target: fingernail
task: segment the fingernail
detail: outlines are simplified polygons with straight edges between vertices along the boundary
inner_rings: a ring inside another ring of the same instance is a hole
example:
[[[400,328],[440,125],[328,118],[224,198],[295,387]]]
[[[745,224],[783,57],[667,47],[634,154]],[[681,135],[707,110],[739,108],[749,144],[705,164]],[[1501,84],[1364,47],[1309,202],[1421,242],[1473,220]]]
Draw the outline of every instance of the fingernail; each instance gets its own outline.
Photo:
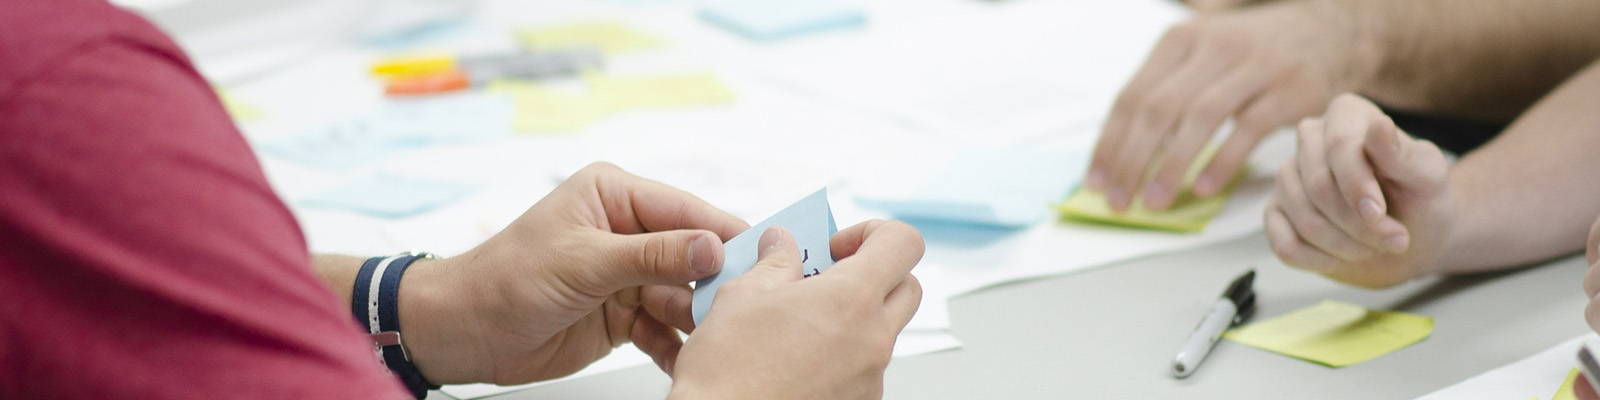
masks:
[[[1111,188],[1107,194],[1107,198],[1110,205],[1114,210],[1120,210],[1126,207],[1126,205],[1129,201],[1126,193],[1123,189],[1117,188]]]
[[[716,253],[714,246],[718,244],[707,235],[701,235],[692,240],[688,248],[688,259],[690,263],[691,270],[700,275],[708,274],[714,271],[717,266]]]
[[[1358,209],[1363,218],[1370,223],[1375,223],[1383,218],[1384,212],[1374,199],[1370,198],[1362,198],[1358,203]]]
[[[1144,189],[1144,202],[1147,207],[1156,210],[1161,210],[1166,208],[1171,201],[1172,194],[1164,185],[1157,183],[1151,183]]]
[[[1094,169],[1087,175],[1086,183],[1089,188],[1097,190],[1104,190],[1105,180],[1105,173],[1099,169]]]
[[[1401,252],[1407,249],[1408,243],[1408,237],[1402,234],[1398,234],[1389,237],[1384,240],[1384,245],[1393,252]]]
[[[764,255],[768,250],[781,242],[788,234],[786,230],[780,226],[771,226],[765,230],[758,243],[758,253]]]

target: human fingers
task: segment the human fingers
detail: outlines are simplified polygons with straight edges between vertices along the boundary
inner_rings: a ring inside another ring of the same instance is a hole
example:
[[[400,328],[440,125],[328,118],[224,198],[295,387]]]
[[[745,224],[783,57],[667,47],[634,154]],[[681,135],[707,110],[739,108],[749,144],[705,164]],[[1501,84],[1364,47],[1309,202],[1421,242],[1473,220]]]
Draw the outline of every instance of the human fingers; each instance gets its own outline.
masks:
[[[1360,154],[1360,149],[1351,150],[1349,141],[1359,144],[1363,131],[1350,132],[1341,130],[1349,127],[1335,123],[1353,118],[1347,115],[1329,113],[1326,120],[1312,118],[1303,121],[1298,128],[1298,149],[1296,156],[1299,171],[1296,184],[1301,187],[1301,195],[1288,203],[1312,208],[1321,220],[1316,222],[1318,231],[1323,223],[1338,231],[1338,235],[1320,232],[1306,237],[1319,247],[1329,245],[1335,236],[1357,242],[1362,247],[1382,251],[1387,249],[1381,240],[1366,227],[1366,223],[1341,192],[1328,158],[1340,148]],[[1309,222],[1306,214],[1290,214],[1291,222],[1296,223],[1297,229],[1306,229],[1302,222]],[[1322,248],[1345,258],[1340,251],[1327,247]]]
[[[906,279],[910,272],[920,260],[925,250],[925,244],[919,231],[904,222],[895,221],[871,220],[839,231],[830,242],[830,247],[838,262],[822,276],[832,279],[847,279],[864,284],[880,295],[885,295]]]
[[[893,288],[885,298],[885,314],[895,325],[899,330],[903,330],[914,316],[918,309],[923,295],[922,288],[918,279],[913,275],[908,274],[904,280]]]
[[[803,265],[797,243],[788,230],[780,226],[773,226],[764,231],[758,243],[758,259],[756,264],[744,275],[728,284],[738,283],[742,286],[752,284],[764,289],[774,287],[779,284],[801,280]]]
[[[1118,95],[1097,142],[1085,183],[1089,188],[1104,191],[1106,187],[1108,170],[1121,150],[1135,114],[1149,96],[1149,92],[1166,79],[1170,73],[1181,65],[1189,53],[1200,32],[1198,24],[1192,21],[1174,25],[1164,34],[1135,75]]]
[[[1274,79],[1274,75],[1261,72],[1270,68],[1263,57],[1254,57],[1227,73],[1214,84],[1206,88],[1197,96],[1180,121],[1177,132],[1165,150],[1165,160],[1161,161],[1158,171],[1143,191],[1144,206],[1158,211],[1169,207],[1183,188],[1191,168],[1218,128],[1229,117],[1241,111],[1246,101],[1256,96]]]
[[[721,243],[716,234],[701,230],[678,230],[672,231],[625,235],[594,233],[572,240],[595,242],[599,248],[598,262],[560,265],[575,275],[584,288],[596,291],[596,295],[636,286],[649,285],[680,285],[709,276],[719,270],[725,257]]]
[[[1590,233],[1588,239],[1586,250],[1586,257],[1588,262],[1592,265],[1598,260],[1600,260],[1600,218],[1597,218],[1595,222],[1592,224]]]
[[[1212,158],[1197,176],[1193,185],[1193,194],[1202,197],[1213,196],[1221,192],[1248,163],[1250,154],[1265,137],[1279,128],[1320,111],[1325,103],[1316,99],[1317,91],[1299,78],[1280,76],[1255,98],[1251,99],[1235,117],[1235,128],[1224,141]]]
[[[1332,179],[1332,189],[1327,187],[1310,189],[1312,193],[1317,193],[1319,208],[1337,210],[1334,222],[1350,236],[1373,248],[1383,249],[1391,253],[1402,253],[1410,245],[1405,226],[1387,213],[1388,209],[1383,190],[1363,148],[1369,130],[1396,129],[1390,119],[1368,101],[1346,93],[1337,97],[1328,109],[1326,126],[1320,134],[1327,146],[1325,159]]]
[[[1179,118],[1198,105],[1193,94],[1201,91],[1210,86],[1241,61],[1248,44],[1244,39],[1227,35],[1220,35],[1200,41],[1193,55],[1167,79],[1156,87],[1134,115],[1134,120],[1123,141],[1121,150],[1106,171],[1110,180],[1105,193],[1112,209],[1123,210],[1131,206],[1148,174],[1155,170],[1151,167],[1171,160],[1168,142],[1186,139],[1174,137]],[[1176,187],[1158,186],[1159,195],[1169,197],[1176,192]],[[1191,142],[1204,142],[1211,132],[1201,132],[1187,139]]]
[[[630,337],[635,346],[651,357],[655,364],[670,376],[673,372],[677,356],[683,345],[682,340],[673,329],[664,323],[644,314],[638,314],[635,319]]]
[[[1264,211],[1264,221],[1270,245],[1277,256],[1285,265],[1296,268],[1324,274],[1329,273],[1339,266],[1340,262],[1337,258],[1322,251],[1308,244],[1301,239],[1274,199],[1269,201]]]
[[[684,229],[702,229],[712,231],[724,242],[749,228],[748,224],[736,217],[711,205],[695,196],[677,188],[631,174],[614,165],[602,162],[589,165],[576,175],[592,179],[610,229],[614,232],[627,234]]]
[[[666,323],[675,328],[687,333],[692,333],[695,327],[691,311],[692,307],[693,291],[684,285],[648,285],[641,288],[641,306],[645,313],[656,320]]]
[[[1430,194],[1444,188],[1448,171],[1449,165],[1443,153],[1436,145],[1429,141],[1413,139],[1404,135],[1391,123],[1379,129],[1368,130],[1363,144],[1367,157],[1371,161],[1374,171],[1383,179],[1394,184],[1398,189],[1421,194]]]
[[[1294,231],[1302,241],[1345,262],[1362,262],[1379,252],[1352,238],[1332,223],[1307,197],[1306,188],[1299,177],[1303,175],[1295,163],[1286,163],[1278,172],[1277,185],[1278,191],[1273,193],[1278,206]]]

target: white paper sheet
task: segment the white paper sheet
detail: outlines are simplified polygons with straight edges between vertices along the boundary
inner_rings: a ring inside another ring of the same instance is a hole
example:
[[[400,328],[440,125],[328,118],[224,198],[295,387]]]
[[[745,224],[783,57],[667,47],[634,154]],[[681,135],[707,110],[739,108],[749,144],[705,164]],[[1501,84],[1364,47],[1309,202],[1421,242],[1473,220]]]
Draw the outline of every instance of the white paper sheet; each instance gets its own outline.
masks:
[[[1572,368],[1577,366],[1576,355],[1580,347],[1586,344],[1593,349],[1600,345],[1600,337],[1593,333],[1588,333],[1570,339],[1537,354],[1481,374],[1459,383],[1423,396],[1418,399],[1456,400],[1523,399],[1535,398],[1548,400],[1562,384]]]

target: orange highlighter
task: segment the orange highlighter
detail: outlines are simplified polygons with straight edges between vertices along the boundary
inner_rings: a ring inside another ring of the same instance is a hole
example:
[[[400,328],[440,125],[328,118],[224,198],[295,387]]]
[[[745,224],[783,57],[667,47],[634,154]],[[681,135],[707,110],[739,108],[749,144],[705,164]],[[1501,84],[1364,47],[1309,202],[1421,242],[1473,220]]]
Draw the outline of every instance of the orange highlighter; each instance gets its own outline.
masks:
[[[393,96],[425,95],[455,91],[505,78],[540,79],[573,75],[583,70],[601,68],[603,55],[596,49],[573,49],[462,57],[456,57],[444,54],[403,56],[383,59],[371,64],[372,73],[386,78],[385,94]]]

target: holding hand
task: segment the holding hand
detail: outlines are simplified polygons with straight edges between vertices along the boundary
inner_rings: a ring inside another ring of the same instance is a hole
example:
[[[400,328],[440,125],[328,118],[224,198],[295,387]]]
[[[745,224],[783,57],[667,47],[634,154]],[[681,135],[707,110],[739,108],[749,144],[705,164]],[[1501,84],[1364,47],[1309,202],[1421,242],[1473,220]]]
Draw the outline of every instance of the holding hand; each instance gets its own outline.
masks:
[[[748,273],[720,287],[715,302],[696,333],[685,343],[676,368],[672,398],[739,398],[758,399],[817,398],[838,399],[881,398],[882,380],[898,333],[906,326],[920,304],[921,286],[909,272],[923,256],[924,245],[919,232],[904,223],[873,220],[838,232],[829,243],[837,263],[824,273],[803,279],[800,253],[792,236],[779,226],[766,230],[759,243],[760,260]]]
[[[1113,210],[1128,210],[1136,194],[1143,192],[1143,204],[1154,211],[1168,208],[1179,193],[1186,171],[1225,120],[1233,117],[1235,129],[1193,184],[1193,193],[1203,197],[1218,194],[1245,163],[1250,152],[1271,131],[1321,110],[1336,93],[1357,90],[1376,67],[1374,47],[1364,43],[1350,17],[1319,0],[1273,3],[1222,14],[1201,16],[1170,28],[1143,65],[1119,95],[1100,135],[1086,181],[1087,187],[1105,192]]]
[[[1272,247],[1282,261],[1289,266],[1316,272],[1342,282],[1370,288],[1387,287],[1436,271],[1450,236],[1457,205],[1447,184],[1449,162],[1434,144],[1406,137],[1375,105],[1355,95],[1343,95],[1333,101],[1322,119],[1307,119],[1300,124],[1296,158],[1282,165],[1277,177],[1277,186],[1265,210],[1265,224]]]
[[[627,173],[612,165],[599,162],[576,173],[501,232],[465,254],[445,260],[417,262],[402,279],[400,302],[401,326],[412,359],[424,376],[438,384],[474,382],[517,384],[569,375],[608,354],[613,348],[632,341],[669,371],[682,343],[674,328],[693,330],[688,308],[692,294],[686,283],[718,272],[724,259],[721,243],[748,228],[744,222],[683,191]]]

